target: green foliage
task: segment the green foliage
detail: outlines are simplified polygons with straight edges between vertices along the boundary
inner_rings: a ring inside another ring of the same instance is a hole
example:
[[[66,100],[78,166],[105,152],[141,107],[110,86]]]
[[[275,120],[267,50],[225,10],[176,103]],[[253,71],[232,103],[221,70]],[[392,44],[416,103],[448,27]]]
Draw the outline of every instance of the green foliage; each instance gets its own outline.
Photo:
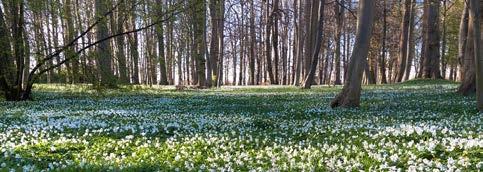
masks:
[[[35,87],[36,101],[26,102],[0,102],[0,171],[16,170],[37,171],[43,170],[56,171],[196,171],[221,170],[248,171],[254,169],[260,171],[360,171],[387,171],[391,169],[406,171],[417,169],[447,171],[452,168],[464,171],[477,171],[481,168],[482,114],[473,109],[474,97],[465,97],[454,93],[457,83],[441,80],[413,80],[401,84],[363,86],[362,107],[357,109],[329,109],[328,104],[341,87],[316,87],[311,90],[304,90],[294,87],[229,87],[218,89],[177,91],[172,87],[123,86],[119,89],[104,89],[101,94],[89,85],[50,85],[40,84]]]

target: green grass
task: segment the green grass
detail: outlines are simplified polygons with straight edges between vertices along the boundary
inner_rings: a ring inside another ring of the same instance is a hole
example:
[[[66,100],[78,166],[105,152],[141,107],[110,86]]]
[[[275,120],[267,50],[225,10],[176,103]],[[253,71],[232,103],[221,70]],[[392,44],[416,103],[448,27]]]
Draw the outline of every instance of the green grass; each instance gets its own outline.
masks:
[[[399,84],[363,86],[362,107],[355,109],[332,109],[328,107],[329,103],[342,87],[317,86],[310,90],[304,90],[294,87],[226,87],[219,89],[177,91],[172,87],[125,86],[115,90],[94,90],[88,85],[35,85],[34,102],[0,102],[0,171],[16,170],[37,171],[43,170],[56,171],[201,171],[217,170],[240,171],[254,170],[259,171],[355,171],[424,170],[436,169],[443,171],[459,169],[465,171],[479,171],[483,166],[483,150],[482,115],[476,112],[474,97],[464,97],[454,93],[458,83],[446,81],[416,80]]]

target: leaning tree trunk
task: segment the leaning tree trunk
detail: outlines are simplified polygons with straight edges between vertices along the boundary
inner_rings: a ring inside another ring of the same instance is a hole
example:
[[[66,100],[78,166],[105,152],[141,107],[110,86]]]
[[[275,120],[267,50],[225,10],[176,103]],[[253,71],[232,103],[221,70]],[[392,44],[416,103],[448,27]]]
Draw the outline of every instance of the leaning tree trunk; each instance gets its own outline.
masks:
[[[331,103],[331,108],[340,107],[358,107],[360,103],[361,85],[364,67],[367,59],[369,48],[370,41],[372,34],[373,23],[374,15],[375,1],[371,0],[359,0],[359,8],[357,30],[357,35],[354,47],[350,61],[347,73],[347,77],[342,91]]]

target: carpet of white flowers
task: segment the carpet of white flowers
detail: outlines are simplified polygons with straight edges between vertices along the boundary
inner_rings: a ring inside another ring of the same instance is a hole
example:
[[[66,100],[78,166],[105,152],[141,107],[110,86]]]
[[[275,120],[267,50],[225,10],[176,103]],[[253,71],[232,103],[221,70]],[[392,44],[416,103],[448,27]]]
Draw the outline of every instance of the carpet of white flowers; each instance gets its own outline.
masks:
[[[416,81],[407,83],[385,86],[365,86],[363,92],[361,109],[331,109],[327,105],[341,88],[325,86],[307,90],[290,87],[261,87],[176,91],[172,89],[130,87],[114,90],[95,91],[82,86],[37,85],[34,96],[36,100],[27,102],[10,102],[0,101],[0,171],[481,171],[483,167],[483,115],[476,112],[474,97],[464,97],[454,93],[457,84],[438,81]]]

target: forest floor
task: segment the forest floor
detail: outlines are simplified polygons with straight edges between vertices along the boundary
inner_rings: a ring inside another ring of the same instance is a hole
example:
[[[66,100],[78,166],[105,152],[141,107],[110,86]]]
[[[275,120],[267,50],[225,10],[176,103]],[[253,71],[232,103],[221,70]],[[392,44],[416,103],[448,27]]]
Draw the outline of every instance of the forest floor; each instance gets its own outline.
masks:
[[[34,96],[37,100],[28,102],[10,102],[0,101],[0,171],[17,170],[35,171],[42,170],[67,171],[210,171],[250,171],[349,171],[353,170],[376,171],[437,169],[441,171],[450,171],[458,169],[465,171],[480,171],[483,167],[483,114],[476,112],[474,97],[465,97],[455,94],[456,83],[444,81],[410,81],[402,84],[379,86],[364,86],[361,109],[331,109],[328,105],[341,87],[320,86],[310,90],[303,90],[293,87],[229,87],[220,89],[176,91],[172,88],[159,89],[131,86],[116,90],[95,91],[86,86],[50,85],[36,85]]]

